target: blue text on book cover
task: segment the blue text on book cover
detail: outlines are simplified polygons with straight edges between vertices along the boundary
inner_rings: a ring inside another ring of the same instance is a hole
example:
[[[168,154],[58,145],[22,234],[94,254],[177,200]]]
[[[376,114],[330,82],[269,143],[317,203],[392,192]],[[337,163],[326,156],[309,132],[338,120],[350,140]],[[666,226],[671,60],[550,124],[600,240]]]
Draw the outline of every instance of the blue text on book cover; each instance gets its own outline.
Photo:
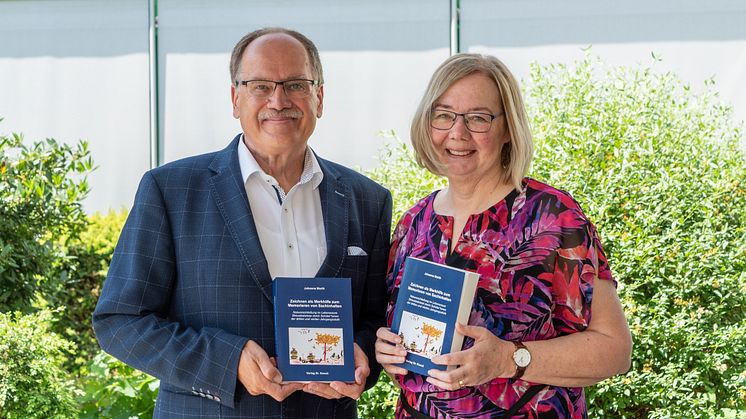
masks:
[[[354,342],[352,313],[351,282],[350,278],[301,278],[279,277],[273,281],[276,350],[277,354],[277,365],[283,377],[283,381],[321,381],[326,382],[335,381],[354,382]]]
[[[436,356],[460,350],[464,338],[455,332],[456,321],[467,323],[478,279],[478,274],[415,258],[409,257],[406,261],[397,299],[391,330],[402,338],[407,354],[405,362],[399,366],[427,377],[427,370],[434,369],[446,370],[446,366],[434,364],[430,359]]]

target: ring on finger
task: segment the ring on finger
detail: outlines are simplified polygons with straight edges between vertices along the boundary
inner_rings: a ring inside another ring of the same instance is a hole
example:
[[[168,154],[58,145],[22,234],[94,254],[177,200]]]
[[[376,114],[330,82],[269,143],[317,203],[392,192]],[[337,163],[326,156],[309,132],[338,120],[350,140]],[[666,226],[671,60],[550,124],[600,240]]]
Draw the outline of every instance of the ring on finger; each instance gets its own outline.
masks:
[[[458,383],[460,388],[466,387],[465,386],[464,382],[463,380],[459,380]]]

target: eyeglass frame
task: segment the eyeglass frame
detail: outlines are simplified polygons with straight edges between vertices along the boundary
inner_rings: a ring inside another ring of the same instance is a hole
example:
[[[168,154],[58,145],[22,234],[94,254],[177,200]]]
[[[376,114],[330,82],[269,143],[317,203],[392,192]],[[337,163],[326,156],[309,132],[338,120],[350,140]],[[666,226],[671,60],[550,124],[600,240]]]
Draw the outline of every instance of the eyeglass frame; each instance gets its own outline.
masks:
[[[480,112],[472,112],[460,113],[445,109],[439,109],[433,108],[430,110],[429,117],[430,127],[434,129],[444,131],[452,129],[460,115],[464,119],[464,124],[468,131],[476,133],[485,133],[490,131],[493,121],[498,117],[504,115],[504,111],[496,114],[492,114]],[[473,114],[485,116],[490,116],[490,125],[488,129],[484,131],[476,131],[470,128],[465,115],[475,115]],[[433,123],[432,115],[436,110],[449,113],[456,115],[455,116],[450,127],[446,128],[439,128],[432,125]]]
[[[236,80],[235,82],[236,86],[245,86],[249,83],[256,82],[266,82],[273,83],[273,88],[270,94],[266,98],[271,97],[275,93],[277,85],[282,85],[283,90],[286,95],[289,96],[285,86],[285,83],[301,81],[309,82],[313,88],[321,85],[319,80],[299,78],[295,78],[282,81],[278,81],[263,79],[241,80]],[[311,97],[311,92],[306,96],[302,97]],[[252,97],[257,97],[250,92],[249,92]]]

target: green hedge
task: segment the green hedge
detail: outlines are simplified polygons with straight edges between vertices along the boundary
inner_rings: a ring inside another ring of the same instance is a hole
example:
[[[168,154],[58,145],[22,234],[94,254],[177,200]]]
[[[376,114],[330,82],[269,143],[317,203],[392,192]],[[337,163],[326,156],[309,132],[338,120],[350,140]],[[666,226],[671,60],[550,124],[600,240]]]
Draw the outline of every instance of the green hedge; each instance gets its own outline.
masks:
[[[598,227],[613,270],[620,284],[619,290],[635,342],[631,371],[588,388],[589,417],[652,418],[677,417],[702,418],[719,417],[746,418],[746,160],[739,142],[744,140],[742,128],[732,123],[730,109],[719,103],[711,81],[695,90],[668,73],[657,72],[655,67],[609,68],[591,55],[572,66],[534,65],[524,90],[537,149],[530,175],[572,193]],[[416,166],[407,147],[396,142],[383,151],[382,166],[367,173],[394,192],[395,217],[444,182]],[[397,397],[393,387],[385,383],[360,405],[360,412],[377,411],[366,402],[379,404]],[[387,417],[390,409],[376,417]]]
[[[78,418],[152,418],[155,402],[160,384],[158,380],[140,371],[136,370],[117,360],[104,352],[100,351],[87,366],[81,369],[81,386],[85,392],[78,399]]]
[[[63,369],[63,361],[74,352],[74,345],[50,331],[49,326],[53,314],[49,311],[42,311],[34,314],[26,315],[19,313],[0,313],[0,418],[14,419],[47,418],[59,418],[74,417],[76,410],[75,398],[79,393],[70,373]]]
[[[87,225],[75,238],[69,239],[64,237],[57,242],[58,250],[64,257],[60,258],[55,266],[55,270],[43,291],[43,298],[49,307],[59,307],[61,311],[57,316],[57,320],[52,329],[78,346],[77,356],[68,361],[68,368],[74,369],[90,362],[100,349],[93,333],[91,320],[118,238],[127,216],[127,211],[122,210],[118,212],[110,211],[105,214],[97,213],[87,217]]]
[[[86,142],[79,142],[75,147],[58,143],[53,138],[27,145],[19,133],[0,137],[0,223],[0,311],[20,310],[29,311],[36,302],[36,298],[47,284],[49,278],[54,276],[55,265],[65,258],[54,242],[56,238],[62,236],[73,238],[85,227],[86,220],[82,208],[81,201],[87,194],[89,189],[85,176],[94,168]]]
[[[731,110],[718,102],[711,80],[696,90],[684,84],[672,74],[657,72],[655,68],[607,68],[591,56],[571,68],[563,66],[533,67],[527,94],[537,146],[533,175],[572,192],[598,226],[614,272],[620,283],[620,292],[635,341],[632,370],[628,374],[612,378],[588,390],[592,416],[647,417],[722,417],[746,410],[746,208],[746,160],[740,146],[744,131],[730,121]]]

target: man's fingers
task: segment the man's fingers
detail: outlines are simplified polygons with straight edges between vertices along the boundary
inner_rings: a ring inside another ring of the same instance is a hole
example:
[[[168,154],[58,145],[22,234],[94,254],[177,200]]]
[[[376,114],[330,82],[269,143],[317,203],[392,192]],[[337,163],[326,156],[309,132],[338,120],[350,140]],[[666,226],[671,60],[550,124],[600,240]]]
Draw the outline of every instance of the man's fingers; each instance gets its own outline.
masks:
[[[364,384],[366,379],[370,373],[368,358],[364,351],[355,343],[354,346],[354,354],[355,376],[355,382],[358,384]]]
[[[274,383],[267,383],[263,393],[258,394],[266,394],[278,401],[281,402],[291,394],[296,391],[303,387],[303,383],[291,383],[283,385]]]
[[[261,371],[262,375],[272,382],[277,383],[282,383],[282,376],[281,374],[265,351],[258,345],[252,341],[250,341],[249,351],[253,360]]]
[[[328,384],[324,383],[309,383],[303,386],[303,391],[322,397],[329,399],[340,399],[343,395],[338,392]]]
[[[349,384],[342,382],[330,382],[330,387],[343,396],[349,397],[356,400],[358,400],[364,389],[364,384]]]
[[[283,385],[276,385],[280,387],[278,393],[279,398],[274,398],[279,401],[282,401],[288,397],[292,393],[303,388],[303,383],[290,383]],[[275,385],[277,384],[272,384]]]

